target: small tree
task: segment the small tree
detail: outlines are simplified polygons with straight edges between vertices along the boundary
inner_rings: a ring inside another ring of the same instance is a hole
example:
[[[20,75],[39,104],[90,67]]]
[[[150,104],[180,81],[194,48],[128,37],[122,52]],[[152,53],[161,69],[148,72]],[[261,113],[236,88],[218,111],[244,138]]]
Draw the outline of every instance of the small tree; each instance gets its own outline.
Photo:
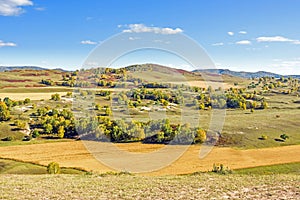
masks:
[[[32,133],[32,137],[34,138],[38,138],[40,134],[39,135],[39,131],[35,129]]]
[[[66,96],[68,97],[72,97],[72,92],[67,92]]]
[[[110,116],[112,113],[111,109],[108,107],[107,109],[106,107],[105,114],[106,116]]]
[[[101,105],[97,104],[95,106],[95,110],[101,110]]]
[[[55,162],[52,162],[48,164],[47,168],[47,172],[50,174],[59,174],[60,172],[60,168],[59,164]]]
[[[207,137],[206,135],[206,131],[202,129],[198,128],[196,131],[194,141],[194,143],[203,143],[205,142]]]
[[[61,140],[64,136],[65,131],[64,126],[59,126],[58,131],[58,136]]]
[[[268,107],[268,103],[266,101],[262,101],[261,104],[261,109],[267,109]]]
[[[58,101],[60,100],[60,96],[57,92],[56,94],[51,95],[51,100]]]
[[[7,106],[4,102],[0,102],[0,121],[6,121],[10,119],[10,113]]]
[[[32,101],[28,98],[27,97],[24,101],[24,104],[27,104],[31,102]]]

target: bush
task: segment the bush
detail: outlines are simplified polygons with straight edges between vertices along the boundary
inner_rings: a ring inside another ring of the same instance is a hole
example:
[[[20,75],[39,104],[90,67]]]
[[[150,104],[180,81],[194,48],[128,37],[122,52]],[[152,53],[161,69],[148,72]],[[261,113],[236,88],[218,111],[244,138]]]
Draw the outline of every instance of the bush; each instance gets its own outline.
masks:
[[[260,139],[263,140],[267,140],[268,138],[268,136],[264,135],[262,135]]]
[[[31,102],[32,101],[28,98],[27,97],[24,101],[24,104],[27,104]]]
[[[280,138],[284,140],[289,139],[289,136],[285,134],[282,134],[281,136],[280,134]]]
[[[38,138],[40,135],[39,131],[35,129],[32,133],[32,137],[34,138]]]
[[[214,163],[212,172],[219,174],[225,175],[227,174],[231,174],[232,172],[232,170],[227,167],[226,167],[222,164],[215,164]]]
[[[206,132],[205,130],[198,128],[200,129],[197,129],[195,134],[194,143],[204,143],[206,140],[207,139]]]
[[[51,95],[51,100],[58,101],[60,100],[60,96],[57,92],[56,94]]]
[[[59,164],[55,162],[52,162],[48,164],[47,169],[48,174],[59,174],[60,172],[60,168]]]

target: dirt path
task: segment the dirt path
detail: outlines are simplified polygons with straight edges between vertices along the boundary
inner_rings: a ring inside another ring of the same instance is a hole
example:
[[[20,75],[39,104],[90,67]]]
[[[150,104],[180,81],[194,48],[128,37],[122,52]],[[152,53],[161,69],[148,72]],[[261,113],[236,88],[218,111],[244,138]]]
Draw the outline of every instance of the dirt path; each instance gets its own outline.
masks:
[[[205,158],[201,159],[199,157],[200,146],[190,146],[186,152],[177,161],[166,167],[158,171],[149,173],[149,175],[181,174],[199,171],[204,171],[211,170],[214,163],[221,163],[233,169],[258,166],[295,162],[300,162],[300,145],[290,146],[261,149],[239,150],[229,148],[221,148],[215,147]],[[2,147],[0,149],[0,157],[5,158],[9,158],[39,163],[40,164],[46,165],[50,162],[54,161],[58,162],[61,166],[68,167],[77,167],[102,173],[113,170],[97,161],[81,141],[70,141],[72,142],[51,143],[31,145]],[[151,152],[159,149],[163,147],[162,145],[152,145],[146,144],[134,143],[132,144],[117,144],[116,146],[121,149],[131,152]],[[95,145],[99,145],[99,143],[95,143]]]

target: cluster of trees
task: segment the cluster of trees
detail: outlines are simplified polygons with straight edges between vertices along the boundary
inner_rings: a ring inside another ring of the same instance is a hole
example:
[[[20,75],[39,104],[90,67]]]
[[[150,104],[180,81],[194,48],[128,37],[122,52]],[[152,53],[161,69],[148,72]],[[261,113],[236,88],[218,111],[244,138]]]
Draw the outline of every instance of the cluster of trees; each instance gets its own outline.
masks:
[[[23,100],[17,101],[11,100],[10,98],[6,97],[3,100],[3,102],[0,98],[0,121],[7,121],[11,119],[10,112],[12,107],[14,107],[20,105],[25,105],[30,103],[32,101],[28,98],[26,98],[26,99],[22,101]]]
[[[291,77],[288,78],[282,77],[278,79],[276,79],[273,77],[262,77],[258,79],[257,82],[253,82],[249,84],[248,89],[253,89],[258,87],[259,86],[261,87],[262,91],[266,92],[270,91],[274,91],[276,89],[286,89],[284,90],[280,90],[281,93],[286,94],[290,94],[294,92],[300,92],[299,81],[300,80],[294,79]]]
[[[121,92],[116,96],[112,99],[120,105],[128,105],[129,107],[133,106],[136,107],[143,104],[143,100],[150,100],[165,106],[169,105],[169,103],[173,103],[181,105],[191,106],[195,106],[196,108],[201,110],[214,108],[218,108],[222,109],[227,108],[238,109],[236,108],[249,109],[264,109],[268,107],[267,102],[262,98],[257,96],[255,92],[251,93],[246,93],[244,89],[236,89],[232,88],[224,93],[208,92],[213,90],[200,88],[197,92],[184,92],[181,90],[175,90],[175,91],[167,89],[163,90],[155,90],[142,88],[140,89],[133,89],[127,92]],[[190,89],[195,90],[195,87]]]
[[[101,141],[122,142],[126,142],[141,141],[145,143],[177,144],[181,144],[202,143],[206,141],[206,133],[203,129],[197,128],[191,128],[188,123],[183,125],[175,124],[171,124],[168,119],[155,121],[144,122],[119,120],[112,120],[106,117],[98,116],[100,117],[79,120],[76,125],[76,129],[81,139],[87,139]]]
[[[55,135],[60,138],[68,137],[72,137],[76,135],[75,126],[75,120],[72,112],[68,110],[64,109],[63,110],[51,109],[49,107],[45,107],[43,108],[39,108],[36,113],[35,115],[40,117],[39,121],[35,124],[36,129],[37,128],[41,128],[43,131],[42,130],[41,134]]]
[[[63,75],[62,79],[63,78],[62,86],[66,86],[73,87],[76,85],[76,81],[78,73],[78,71],[74,71],[76,72],[71,72],[73,73]]]
[[[41,83],[48,86],[54,86],[55,85],[54,81],[47,79],[48,80],[43,79],[42,78]]]
[[[263,98],[259,97],[254,93],[256,92],[250,93],[246,93],[244,89],[241,89],[231,88],[223,94],[211,93],[202,93],[195,98],[194,103],[199,109],[216,108],[224,109],[225,108],[229,108],[234,109],[241,108],[245,110],[248,109],[266,109],[268,106],[267,102]]]

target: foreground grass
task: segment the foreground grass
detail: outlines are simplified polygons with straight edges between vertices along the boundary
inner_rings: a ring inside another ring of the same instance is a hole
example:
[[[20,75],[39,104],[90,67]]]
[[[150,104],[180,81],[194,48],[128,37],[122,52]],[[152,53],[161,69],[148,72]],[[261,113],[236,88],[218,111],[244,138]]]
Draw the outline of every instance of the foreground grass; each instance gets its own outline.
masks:
[[[37,175],[33,176],[25,175],[0,175],[0,199],[298,199],[300,196],[300,177],[296,175],[263,175],[259,176],[245,175],[238,175],[234,174],[225,176],[212,174],[197,174],[199,175],[176,176],[154,177],[146,177],[130,175],[108,175],[104,176],[96,175],[59,175],[55,176],[45,175]]]

